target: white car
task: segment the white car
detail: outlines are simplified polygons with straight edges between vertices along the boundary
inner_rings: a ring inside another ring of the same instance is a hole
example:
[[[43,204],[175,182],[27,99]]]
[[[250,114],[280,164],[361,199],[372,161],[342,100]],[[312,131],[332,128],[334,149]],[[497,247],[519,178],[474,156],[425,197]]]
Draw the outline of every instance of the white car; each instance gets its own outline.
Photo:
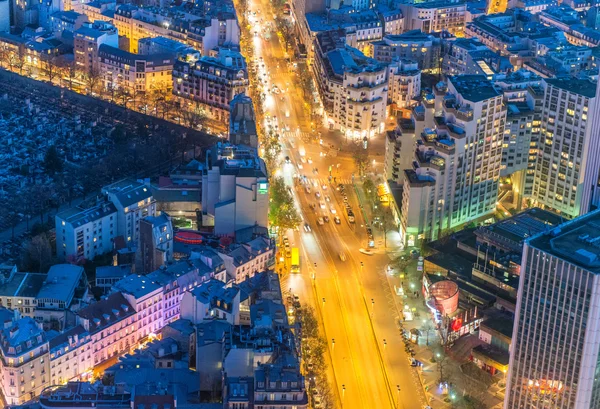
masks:
[[[307,162],[305,157],[303,156],[301,156],[301,161],[302,163],[306,163]]]
[[[319,217],[317,220],[317,223],[322,226],[323,224],[324,226],[324,221],[323,217]]]
[[[315,194],[316,198],[319,199],[321,198],[321,193],[317,191]]]
[[[335,207],[332,206],[330,209],[330,210],[332,214],[336,214],[337,213]]]
[[[324,184],[321,186],[323,190],[327,190],[327,186],[328,185]]]
[[[325,198],[326,202],[330,202],[331,200],[330,196],[326,195],[325,194],[324,200]]]
[[[309,224],[307,223],[305,223],[304,226],[304,230],[307,232],[311,232],[311,228]]]
[[[325,209],[326,207],[326,205],[324,201],[321,201],[320,204],[321,209]]]

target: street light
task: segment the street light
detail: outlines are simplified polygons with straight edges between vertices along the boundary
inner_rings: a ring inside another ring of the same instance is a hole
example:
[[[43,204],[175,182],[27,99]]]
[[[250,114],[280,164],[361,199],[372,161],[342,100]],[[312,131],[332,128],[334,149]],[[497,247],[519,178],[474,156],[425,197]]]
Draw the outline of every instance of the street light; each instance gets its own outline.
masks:
[[[401,388],[400,390],[400,385],[396,385],[397,389],[397,406],[399,409],[400,405],[400,397],[399,399],[400,392]]]
[[[335,340],[336,339],[332,338],[332,352],[335,346]]]
[[[346,387],[345,389],[345,384],[342,384],[342,399],[343,401],[345,395],[345,391]]]
[[[387,345],[386,339],[383,339],[383,341],[384,351],[386,349]]]
[[[326,300],[324,296],[322,299],[322,306],[324,309],[325,302]]]

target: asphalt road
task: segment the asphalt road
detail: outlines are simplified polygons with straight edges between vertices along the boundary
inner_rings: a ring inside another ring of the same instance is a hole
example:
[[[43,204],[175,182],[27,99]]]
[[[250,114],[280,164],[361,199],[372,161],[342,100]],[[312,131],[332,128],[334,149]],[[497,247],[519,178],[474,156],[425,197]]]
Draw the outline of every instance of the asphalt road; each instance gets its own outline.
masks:
[[[409,366],[397,325],[398,316],[385,273],[385,268],[389,260],[385,254],[364,255],[358,250],[367,246],[365,225],[352,184],[353,160],[348,156],[324,156],[329,150],[319,145],[304,142],[312,127],[306,114],[302,90],[297,86],[292,66],[286,63],[285,51],[278,38],[273,21],[273,9],[269,0],[250,0],[249,4],[250,22],[257,69],[255,80],[261,79],[265,92],[264,111],[272,118],[269,122],[273,127],[276,122],[283,146],[283,155],[290,159],[276,173],[283,176],[291,188],[305,222],[311,227],[311,231],[288,232],[292,246],[300,247],[302,273],[288,276],[283,280],[282,287],[299,295],[302,301],[313,306],[319,313],[329,345],[330,360],[333,364],[331,380],[343,408],[399,408],[414,409],[424,406],[423,394],[414,369]],[[356,224],[349,223],[342,205],[342,196],[328,180],[330,165],[332,170],[330,175],[346,185],[346,191],[356,217]],[[293,179],[299,175],[306,176],[311,192],[307,193],[304,185],[297,185]],[[316,218],[328,215],[330,222],[318,225]],[[336,225],[333,220],[334,216],[340,217],[341,223]],[[272,93],[273,86],[282,92]],[[321,193],[320,199],[315,196],[316,190]],[[345,262],[341,259],[340,253],[344,253]],[[326,195],[330,198],[329,202],[324,200]]]

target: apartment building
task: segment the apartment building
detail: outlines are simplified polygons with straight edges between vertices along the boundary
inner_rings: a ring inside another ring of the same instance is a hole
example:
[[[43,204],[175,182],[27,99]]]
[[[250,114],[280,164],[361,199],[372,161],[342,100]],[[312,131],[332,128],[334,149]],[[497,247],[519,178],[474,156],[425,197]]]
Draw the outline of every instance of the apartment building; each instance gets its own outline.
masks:
[[[137,331],[136,314],[135,310],[121,293],[113,293],[107,297],[82,309],[77,312],[77,324],[82,326],[91,336],[93,360],[93,365],[96,366],[110,358],[136,347],[139,337]]]
[[[495,86],[503,95],[503,100],[507,108],[507,117],[504,132],[502,150],[502,162],[500,176],[504,178],[510,177],[512,184],[513,201],[517,209],[520,209],[523,199],[531,196],[533,185],[533,175],[535,170],[541,126],[543,95],[542,78],[526,70],[521,70],[499,78],[495,82]]]
[[[466,2],[461,0],[457,1],[429,1],[416,3],[404,3],[398,4],[404,17],[404,26],[405,30],[421,30],[425,33],[440,32],[445,30],[454,35],[462,36],[465,26],[465,22],[467,7]]]
[[[102,21],[96,21],[92,23],[85,23],[79,28],[73,32],[74,53],[75,61],[77,68],[85,73],[99,73],[99,47],[104,44],[118,49],[119,41],[119,35],[116,27],[109,23]]]
[[[474,220],[481,220],[495,212],[497,200],[506,112],[501,95],[484,76],[464,75],[449,77],[447,83],[436,84],[435,90],[435,111],[441,111],[442,116],[435,116],[431,114],[415,117],[422,131],[418,136],[413,169],[406,169],[401,210],[401,226],[405,242],[412,247],[418,242],[437,238],[443,232]]]
[[[162,265],[173,260],[173,228],[170,216],[164,212],[157,216],[148,216],[140,221],[140,244],[139,244],[142,266],[142,271],[146,273],[156,270]]]
[[[189,320],[195,324],[199,324],[203,322],[217,320],[225,321],[232,325],[240,325],[241,292],[238,285],[228,286],[222,281],[212,279],[205,282],[200,286],[190,292],[186,292],[183,297],[181,303],[181,318]]]
[[[135,311],[135,330],[136,340],[145,339],[149,337],[154,337],[164,325],[163,302],[163,287],[159,284],[155,283],[151,278],[136,274],[132,274],[114,284],[112,291],[122,294]]]
[[[49,344],[41,325],[30,317],[21,317],[18,311],[1,308],[0,314],[3,324],[0,334],[0,350],[1,356],[0,367],[3,396],[7,403],[13,405],[22,404],[38,396],[44,389],[50,385],[50,367]]]
[[[441,67],[441,39],[430,34],[425,33],[420,30],[412,30],[398,35],[386,35],[382,40],[371,42],[371,54],[375,60],[384,63],[391,63],[393,59],[398,58],[416,61],[420,70],[439,70]]]
[[[81,27],[84,23],[88,22],[87,16],[71,10],[72,11],[56,11],[49,16],[48,23],[45,28],[52,32],[58,39],[63,39],[63,32],[66,38],[67,36],[72,34]]]
[[[156,215],[156,204],[149,187],[139,182],[125,179],[104,187],[102,191],[117,210],[117,222],[119,234],[125,238],[127,244],[139,243],[139,223],[142,218]]]
[[[47,278],[46,274],[28,273],[18,272],[16,265],[11,268],[3,268],[0,277],[0,306],[13,310],[17,310],[22,317],[30,317],[34,319],[37,302],[37,296]]]
[[[241,244],[233,244],[223,249],[218,249],[218,254],[223,261],[227,272],[227,278],[232,280],[238,284],[260,272],[265,271],[274,264],[275,252],[275,244],[269,239],[265,237],[258,237],[249,242]]]
[[[172,54],[161,54],[145,55],[133,54],[115,47],[104,44],[99,46],[98,52],[99,62],[99,72],[101,76],[103,85],[105,89],[118,89],[123,88],[129,90],[131,94],[142,93],[148,93],[157,90],[170,92],[172,88],[172,74],[174,62],[174,58]]]
[[[388,66],[388,103],[393,105],[395,111],[407,108],[416,103],[415,98],[420,96],[421,88],[421,70],[418,69],[418,62],[411,60],[404,59],[400,60],[396,60]]]
[[[536,406],[543,401],[545,406],[559,409],[576,408],[594,408],[600,405],[600,380],[597,376],[600,346],[600,341],[596,336],[599,320],[597,307],[600,290],[599,249],[600,212],[595,211],[533,236],[525,242],[514,325],[504,405],[504,409],[517,409]]]
[[[270,362],[259,366],[254,372],[254,402],[268,402],[276,405],[282,409],[308,409],[308,397],[304,385],[304,378],[301,373],[297,360],[288,353],[285,353]],[[296,361],[295,365],[291,364]]]
[[[58,213],[55,217],[57,255],[61,260],[70,259],[87,259],[92,260],[97,256],[112,251],[114,239],[119,235],[117,221],[117,210],[113,203],[107,202],[102,202],[89,207],[85,204]]]
[[[600,115],[596,92],[597,85],[589,80],[571,78],[569,79],[544,79],[545,88],[537,163],[535,169],[532,200],[540,206],[554,211],[570,218],[587,213],[598,200],[598,174],[600,167],[600,142],[597,137],[598,131],[598,121],[593,120]]]
[[[182,99],[183,103],[187,104],[200,103],[206,108],[206,112],[216,120],[228,121],[230,104],[236,95],[247,92],[249,84],[246,62],[242,54],[236,51],[221,48],[214,56],[204,56],[197,62],[176,61],[173,72],[173,93]]]
[[[342,44],[334,32],[318,33],[315,43],[315,61],[313,67],[318,86],[318,90],[323,103],[327,123],[331,129],[339,129],[347,138],[356,139],[371,138],[383,132],[387,113],[386,109],[388,98],[388,70],[385,65],[367,57],[357,49]]]
[[[61,385],[72,380],[86,380],[91,377],[94,364],[92,354],[92,336],[80,324],[50,339],[49,343],[50,351],[50,385]]]
[[[240,145],[232,145],[225,143],[219,143],[206,152],[205,169],[202,176],[202,207],[203,226],[214,225],[214,234],[233,236],[240,230],[257,226],[267,227],[268,223],[267,219],[269,202],[268,180],[264,161],[258,155],[256,149]]]

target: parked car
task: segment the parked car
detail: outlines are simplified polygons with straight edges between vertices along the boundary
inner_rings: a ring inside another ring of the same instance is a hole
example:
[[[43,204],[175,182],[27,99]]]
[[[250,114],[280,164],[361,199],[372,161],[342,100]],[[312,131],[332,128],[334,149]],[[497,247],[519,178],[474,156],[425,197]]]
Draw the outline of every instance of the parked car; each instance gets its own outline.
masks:
[[[323,217],[319,217],[317,220],[317,223],[322,226],[323,224],[324,226],[324,221]]]

